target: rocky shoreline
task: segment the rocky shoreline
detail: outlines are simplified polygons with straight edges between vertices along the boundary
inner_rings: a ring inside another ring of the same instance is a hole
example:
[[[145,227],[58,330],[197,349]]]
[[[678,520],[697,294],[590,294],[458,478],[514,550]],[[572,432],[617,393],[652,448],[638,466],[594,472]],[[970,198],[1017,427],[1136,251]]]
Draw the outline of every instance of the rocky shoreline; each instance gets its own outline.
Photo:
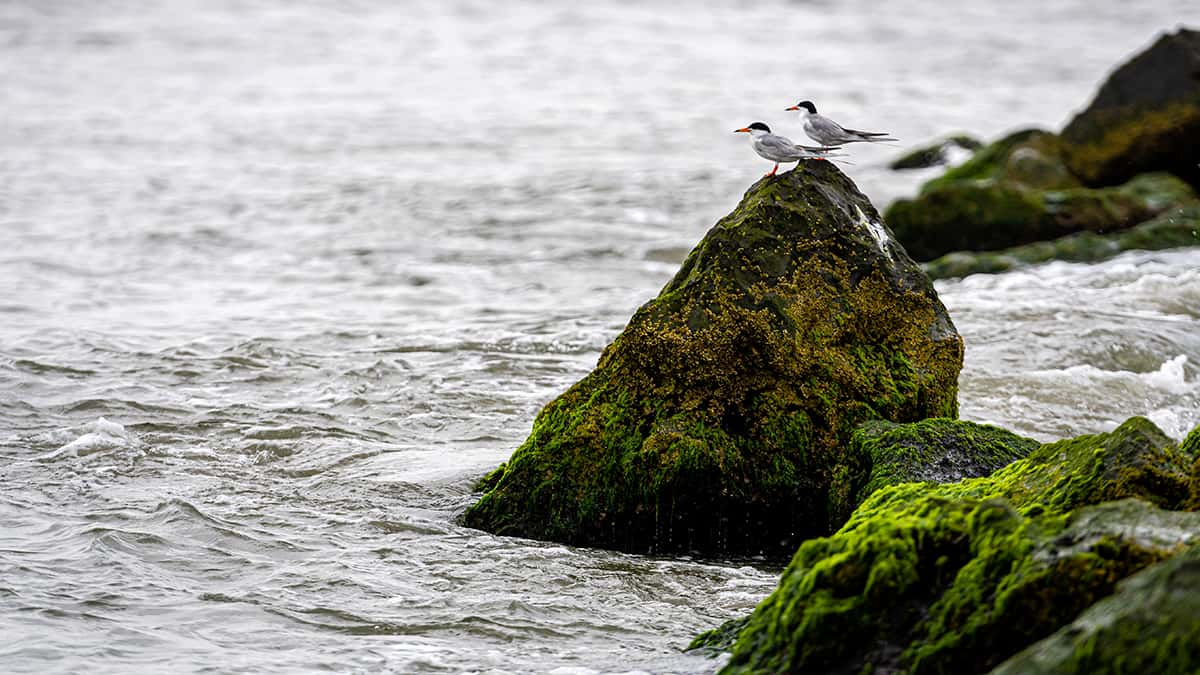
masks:
[[[1132,417],[1111,432],[1043,443],[994,427],[955,419],[964,345],[918,258],[936,277],[999,270],[1058,257],[1088,260],[1126,248],[1194,241],[1200,208],[1193,177],[1175,161],[1174,143],[1137,132],[1145,147],[1165,147],[1161,166],[1140,161],[1133,174],[1120,173],[1083,132],[1030,131],[1007,136],[926,186],[916,200],[894,204],[885,222],[854,184],[830,162],[812,161],[752,185],[737,208],[712,228],[657,297],[639,309],[590,374],[541,410],[524,445],[476,486],[481,496],[462,516],[466,524],[489,532],[642,553],[790,560],[777,589],[750,614],[697,637],[689,649],[731,654],[721,673],[1195,673],[1200,656],[1200,425],[1178,444],[1145,418]],[[1149,50],[1176,49],[1175,40],[1200,46],[1197,33],[1182,30]],[[1102,118],[1129,125],[1129,118],[1109,111]],[[957,252],[966,242],[984,251]]]
[[[1200,223],[1195,218],[1200,182],[1200,78],[1200,32],[1182,29],[1166,35],[1113,72],[1091,103],[1058,134],[1037,128],[1013,133],[974,151],[970,158],[923,185],[916,197],[896,201],[886,210],[886,219],[914,258],[924,263],[934,278],[1000,271],[1048,260],[1098,261],[1129,249],[1156,249],[1200,245]],[[898,159],[895,168],[935,164],[945,157],[944,147],[970,147],[961,135]],[[1157,220],[1167,213],[1168,223]]]
[[[754,184],[736,209],[711,229],[657,298],[643,306],[604,353],[593,372],[541,411],[530,436],[505,466],[484,480],[484,496],[465,513],[467,525],[493,532],[643,553],[787,557],[805,539],[831,533],[850,515],[852,480],[867,459],[842,452],[843,442],[858,424],[870,420],[914,421],[957,414],[957,378],[962,362],[962,341],[927,276],[904,252],[866,197],[831,162],[817,161]]]

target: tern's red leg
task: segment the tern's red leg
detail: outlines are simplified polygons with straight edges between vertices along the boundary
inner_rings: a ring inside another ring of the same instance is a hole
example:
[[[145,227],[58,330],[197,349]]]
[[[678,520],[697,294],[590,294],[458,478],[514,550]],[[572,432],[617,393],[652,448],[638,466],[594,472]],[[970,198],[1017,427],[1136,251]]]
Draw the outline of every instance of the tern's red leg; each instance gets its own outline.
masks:
[[[775,176],[779,165],[776,163],[772,170],[772,171],[765,175],[765,177]]]

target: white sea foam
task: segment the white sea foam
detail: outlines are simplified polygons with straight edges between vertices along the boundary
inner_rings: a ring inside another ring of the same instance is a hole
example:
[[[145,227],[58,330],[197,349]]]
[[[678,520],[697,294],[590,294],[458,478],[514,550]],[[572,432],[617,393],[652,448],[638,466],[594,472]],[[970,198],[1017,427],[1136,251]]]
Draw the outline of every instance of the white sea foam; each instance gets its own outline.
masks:
[[[946,167],[955,167],[963,163],[974,155],[974,151],[949,142],[944,146],[943,153]]]
[[[1186,355],[1181,354],[1164,362],[1157,371],[1138,375],[1141,379],[1152,386],[1174,393],[1183,394],[1196,389],[1196,383],[1188,383],[1186,376],[1185,369],[1188,359]]]
[[[101,417],[94,421],[67,431],[80,435],[39,459],[45,460],[68,456],[82,457],[109,450],[132,447],[137,440],[120,424]]]
[[[1122,383],[1138,385],[1172,394],[1184,394],[1197,390],[1197,382],[1189,382],[1186,375],[1185,367],[1188,361],[1187,355],[1181,354],[1163,362],[1156,371],[1138,372],[1122,370],[1107,370],[1088,364],[1075,365],[1060,369],[1052,369],[1033,371],[1029,375],[1039,379],[1059,379],[1065,377],[1075,381],[1087,380],[1110,383]]]

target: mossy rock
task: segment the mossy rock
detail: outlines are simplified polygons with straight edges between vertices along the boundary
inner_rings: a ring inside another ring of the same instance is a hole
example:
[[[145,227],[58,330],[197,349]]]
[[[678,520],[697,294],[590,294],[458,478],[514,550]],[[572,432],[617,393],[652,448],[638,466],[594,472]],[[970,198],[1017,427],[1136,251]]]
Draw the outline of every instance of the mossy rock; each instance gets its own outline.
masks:
[[[1101,87],[1092,103],[1062,130],[1064,158],[1074,174],[1093,186],[1116,185],[1140,173],[1169,170],[1200,190],[1200,76],[1200,31],[1181,29],[1175,33],[1163,35],[1151,46],[1115,70]]]
[[[1185,438],[1180,445],[1180,449],[1183,455],[1192,462],[1191,475],[1189,483],[1189,489],[1190,495],[1184,509],[1200,511],[1200,426],[1196,426]]]
[[[950,136],[931,144],[909,151],[889,164],[889,168],[896,171],[927,168],[946,164],[950,162],[952,155],[958,152],[974,152],[983,147],[982,143],[973,137],[962,134]]]
[[[1056,260],[1075,262],[1096,262],[1108,259],[1128,250],[1157,250],[1189,246],[1200,246],[1200,203],[1192,202],[1164,212],[1152,219],[1125,230],[1104,234],[1080,232],[1049,241],[1042,241],[997,251],[974,252],[958,251],[943,255],[923,265],[930,277],[935,279],[966,276],[977,273],[999,273],[1033,264]]]
[[[1200,545],[1193,545],[1187,551],[1150,567],[1121,582],[1115,593],[1084,611],[1075,621],[1018,654],[991,671],[990,675],[1192,675],[1200,671]]]
[[[721,652],[729,650],[749,621],[750,617],[746,616],[728,621],[717,628],[701,633],[686,647],[684,651],[692,651],[696,650],[714,656]]]
[[[874,673],[983,673],[1073,620],[1082,610],[1112,592],[1117,581],[1171,555],[1200,533],[1200,514],[1163,510],[1178,507],[1186,500],[1190,459],[1169,438],[1144,418],[1132,418],[1111,433],[1090,435],[1043,445],[990,476],[946,484],[906,483],[878,488],[835,535],[802,543],[775,591],[757,607],[732,644],[732,658],[721,673]],[[715,635],[706,642],[710,649],[721,647]]]
[[[900,240],[917,260],[931,260],[953,251],[994,251],[1062,237],[1077,232],[1105,233],[1123,230],[1148,220],[1173,207],[1195,201],[1196,195],[1187,184],[1169,173],[1143,174],[1121,186],[1101,189],[1073,188],[1057,190],[1033,189],[1017,183],[993,180],[946,182],[925,189],[914,200],[898,200],[889,208],[887,218]]]
[[[851,440],[852,453],[868,460],[870,469],[845,490],[854,498],[846,504],[851,510],[880,488],[890,485],[913,482],[951,483],[967,478],[988,476],[998,469],[1026,456],[1041,445],[1037,440],[1023,437],[998,427],[951,419],[937,418],[914,423],[900,424],[883,421],[866,422],[856,430]]]
[[[1188,497],[1191,458],[1153,423],[1142,417],[1132,417],[1111,432],[1087,435],[1040,445],[1024,458],[1010,463],[989,476],[945,484],[907,483],[882,488],[871,495],[850,519],[848,525],[871,514],[870,504],[876,510],[891,502],[899,503],[928,494],[957,498],[986,499],[1001,497],[1010,501],[1019,511],[1064,513],[1081,506],[1134,496],[1166,509],[1180,509]]]
[[[946,171],[943,175],[926,183],[922,188],[922,193],[947,185],[967,183],[1008,184],[1025,188],[1042,189],[1063,189],[1082,186],[1070,172],[1061,156],[1061,145],[1058,137],[1051,132],[1039,129],[1027,129],[1012,133],[980,149],[967,161]]]
[[[870,419],[909,421],[956,414],[956,388],[963,343],[927,277],[896,243],[867,198],[830,162],[807,162],[797,170],[756,182],[735,210],[711,229],[658,297],[641,307],[601,358],[595,370],[542,410],[527,441],[515,451],[499,478],[464,515],[465,524],[496,533],[638,552],[692,552],[711,555],[791,555],[799,540],[832,532],[828,495],[833,477],[847,473],[844,446],[855,426]]]

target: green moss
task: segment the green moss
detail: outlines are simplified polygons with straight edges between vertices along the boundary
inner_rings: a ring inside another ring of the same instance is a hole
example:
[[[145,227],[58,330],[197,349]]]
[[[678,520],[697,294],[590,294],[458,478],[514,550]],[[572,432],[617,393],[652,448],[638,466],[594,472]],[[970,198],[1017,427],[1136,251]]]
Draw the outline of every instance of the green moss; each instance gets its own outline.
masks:
[[[870,459],[870,473],[856,486],[854,504],[860,503],[877,490],[890,485],[912,482],[948,483],[967,478],[986,476],[1017,459],[1025,457],[1042,444],[997,427],[969,422],[938,418],[907,424],[901,424],[879,421],[863,424],[852,437],[851,444],[857,453]]]
[[[1061,150],[1058,137],[1052,133],[1036,129],[1028,129],[1011,134],[978,150],[973,157],[961,165],[950,169],[940,177],[927,182],[922,189],[922,193],[951,184],[972,183],[1009,183],[1029,188],[1050,189],[1060,189],[1080,186],[1079,182],[1071,175],[1060,158]]]
[[[832,537],[803,543],[783,577],[780,589],[761,603],[739,634],[724,673],[851,673],[860,672],[961,673],[985,672],[1027,645],[1052,633],[1089,605],[1111,592],[1119,580],[1168,556],[1191,529],[1200,526],[1200,515],[1158,511],[1144,502],[1126,501],[1085,508],[1070,516],[1055,514],[1022,515],[1003,500],[945,499],[928,495],[888,510],[887,516],[861,520]],[[1169,542],[1136,536],[1142,527],[1174,538]]]
[[[1157,675],[1194,675],[1200,665],[1200,547],[1193,546],[1185,552],[1152,566],[1121,582],[1114,594],[1084,611],[1077,619],[1051,636],[1031,646],[991,671],[991,675],[1118,675],[1134,673],[1153,673]]]
[[[729,650],[749,620],[749,617],[743,617],[726,622],[715,629],[700,634],[686,647],[685,651],[699,650],[714,655]]]
[[[1180,450],[1185,459],[1192,462],[1189,481],[1189,497],[1183,508],[1190,511],[1200,511],[1200,425],[1189,433],[1180,445]]]
[[[888,209],[887,219],[908,251],[918,260],[929,260],[956,250],[986,251],[1009,248],[979,264],[989,271],[998,271],[1012,265],[994,261],[1025,255],[1033,257],[1056,254],[1056,246],[1023,248],[1030,243],[1059,238],[1078,232],[1113,232],[1126,229],[1150,219],[1175,205],[1194,203],[1196,196],[1188,185],[1168,174],[1146,174],[1116,188],[1092,189],[1036,190],[1009,182],[953,182],[926,189],[914,200],[899,200]],[[1120,243],[1110,244],[1101,239],[1084,237],[1060,243],[1064,249],[1095,244],[1107,254]],[[948,261],[935,266],[954,268]]]
[[[1081,610],[1110,593],[1119,580],[1172,554],[1200,528],[1200,514],[1164,511],[1157,506],[1175,507],[1184,500],[1189,458],[1146,419],[1134,417],[1113,431],[1045,444],[990,476],[946,484],[910,483],[882,486],[873,492],[834,536],[804,542],[783,575],[777,590],[757,607],[732,647],[733,656],[723,673],[762,672],[821,673],[896,672],[925,673],[983,672],[1072,620]]]
[[[898,200],[889,207],[886,218],[909,253],[917,260],[927,260],[952,250],[969,249],[993,249],[1047,237],[1043,206],[1037,194],[1023,187],[1001,184],[962,183],[945,185],[927,190],[914,200]]]
[[[507,464],[502,464],[478,480],[473,486],[473,491],[478,492],[486,492],[495,488],[502,478],[507,467]]]
[[[1150,171],[1172,171],[1193,181],[1196,175],[1195,143],[1200,137],[1200,103],[1180,101],[1154,109],[1137,106],[1119,106],[1091,112],[1074,120],[1064,131],[1063,154],[1073,173],[1080,176],[1087,185],[1111,185],[1122,182],[1139,173]]]
[[[1081,232],[1049,241],[1043,241],[993,252],[975,252],[959,251],[943,255],[923,265],[927,273],[934,279],[965,276],[977,273],[997,273],[1052,260],[1061,260],[1073,262],[1095,262],[1105,260],[1127,250],[1156,250],[1188,246],[1200,246],[1200,203],[1191,202],[1167,211],[1152,219],[1128,229],[1106,234]]]
[[[1180,449],[1184,456],[1194,459],[1200,459],[1200,426],[1196,426],[1183,440],[1180,445]]]
[[[1011,463],[987,477],[934,486],[920,483],[908,483],[884,487],[873,493],[854,514],[849,522],[869,517],[889,504],[898,505],[922,495],[935,494],[948,498],[990,499],[999,497],[1008,500],[1021,512],[1046,512],[1063,513],[1084,505],[1134,496],[1165,508],[1178,508],[1186,498],[1190,461],[1169,438],[1150,421],[1141,417],[1132,417],[1112,432],[1082,436],[1041,445],[1023,459]]]
[[[604,351],[595,370],[540,412],[529,439],[513,454],[502,476],[463,517],[468,525],[500,533],[636,551],[691,551],[714,554],[791,554],[797,540],[830,532],[827,494],[845,459],[842,445],[856,425],[871,418],[904,421],[956,414],[956,383],[963,345],[925,275],[901,251],[880,245],[871,228],[880,219],[866,199],[831,163],[816,162],[753,186],[740,205],[705,236],[657,298],[640,308],[622,334]]]

